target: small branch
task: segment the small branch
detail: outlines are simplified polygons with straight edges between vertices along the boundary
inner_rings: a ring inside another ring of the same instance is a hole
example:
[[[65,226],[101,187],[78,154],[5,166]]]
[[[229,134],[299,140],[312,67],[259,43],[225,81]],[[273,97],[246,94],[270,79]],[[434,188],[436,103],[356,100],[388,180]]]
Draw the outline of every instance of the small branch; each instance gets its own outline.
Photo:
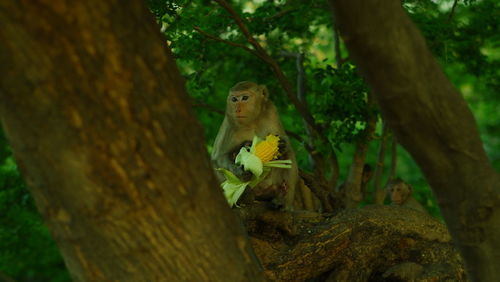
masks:
[[[458,3],[458,0],[455,0],[452,7],[447,19],[447,23],[449,23],[451,20],[455,12],[456,7]]]
[[[237,43],[230,41],[222,39],[221,38],[210,34],[204,31],[198,27],[197,26],[193,26],[194,29],[201,34],[206,37],[212,40],[224,43],[228,45],[236,47],[241,48],[255,55],[257,55],[255,51],[242,44]]]
[[[302,137],[296,133],[291,131],[285,130],[286,135],[292,137],[301,143],[304,143],[304,141]]]
[[[336,64],[337,68],[340,69],[345,61],[341,59],[340,40],[340,36],[337,28],[334,25],[333,31],[334,29],[334,48],[335,52]]]
[[[294,94],[293,88],[290,82],[274,59],[273,59],[250,33],[247,27],[244,23],[243,20],[231,6],[224,0],[214,0],[229,13],[247,40],[255,49],[252,53],[261,59],[270,66],[274,74],[275,74],[286,93],[290,101],[291,101],[307,123],[311,126],[318,136],[324,139],[322,132],[322,128],[315,123],[314,119],[305,106]]]
[[[285,15],[298,10],[297,8],[290,8],[288,9],[284,9],[281,11],[269,17],[263,18],[263,21],[267,21],[284,16]]]
[[[225,113],[224,111],[212,106],[211,106],[207,104],[202,103],[198,104],[194,104],[191,106],[201,108],[205,108],[211,111],[212,112],[222,115],[225,115]]]

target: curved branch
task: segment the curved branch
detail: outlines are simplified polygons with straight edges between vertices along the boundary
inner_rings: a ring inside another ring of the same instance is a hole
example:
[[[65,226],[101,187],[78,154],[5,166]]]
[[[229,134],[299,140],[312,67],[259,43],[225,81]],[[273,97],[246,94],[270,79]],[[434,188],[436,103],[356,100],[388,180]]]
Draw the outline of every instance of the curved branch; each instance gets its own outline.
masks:
[[[323,129],[316,123],[313,117],[307,109],[304,103],[299,100],[294,93],[292,85],[277,63],[265,50],[251,34],[248,29],[243,20],[231,6],[229,3],[224,0],[214,0],[229,13],[249,43],[255,48],[255,52],[251,52],[270,66],[273,72],[282,86],[290,101],[292,102],[303,118],[311,127],[320,138],[324,138],[322,134]]]
[[[450,12],[447,19],[447,22],[450,22],[455,12],[456,7],[458,3],[458,0],[455,0],[453,4]]]
[[[225,114],[225,112],[224,111],[210,105],[203,103],[199,103],[195,104],[192,104],[193,107],[196,107],[208,109],[210,111],[224,116]]]
[[[258,56],[257,52],[256,51],[251,49],[244,45],[223,39],[214,35],[208,33],[204,31],[200,28],[196,26],[193,26],[193,27],[197,32],[210,39],[216,41],[224,43],[228,45],[236,47],[241,48],[257,56]]]

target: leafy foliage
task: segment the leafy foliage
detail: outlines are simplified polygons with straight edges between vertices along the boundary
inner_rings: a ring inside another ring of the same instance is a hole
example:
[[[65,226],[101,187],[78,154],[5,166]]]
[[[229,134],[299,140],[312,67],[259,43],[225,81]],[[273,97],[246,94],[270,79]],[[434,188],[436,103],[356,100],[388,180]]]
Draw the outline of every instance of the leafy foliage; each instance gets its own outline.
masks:
[[[0,133],[0,239],[0,271],[7,275],[12,277],[19,281],[70,281],[69,276],[59,253],[34,205],[33,201],[12,158],[6,141],[1,131]]]

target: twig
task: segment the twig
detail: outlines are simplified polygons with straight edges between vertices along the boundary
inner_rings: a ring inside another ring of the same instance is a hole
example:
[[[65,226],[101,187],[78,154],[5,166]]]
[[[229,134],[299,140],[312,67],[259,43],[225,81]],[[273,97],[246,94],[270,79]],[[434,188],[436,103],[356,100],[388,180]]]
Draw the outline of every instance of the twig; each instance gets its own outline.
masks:
[[[229,4],[224,0],[214,0],[229,13],[249,43],[256,49],[252,53],[261,59],[270,66],[286,93],[288,98],[292,102],[304,119],[319,136],[323,136],[321,127],[315,123],[314,119],[305,106],[294,94],[293,88],[290,82],[274,59],[268,55],[266,51],[250,33],[247,27],[244,23],[243,20]]]
[[[292,137],[301,143],[304,143],[304,141],[302,137],[296,133],[291,131],[285,130],[286,135]]]
[[[456,7],[458,3],[458,0],[455,0],[453,4],[452,8],[448,16],[447,21],[448,22],[450,22],[454,14]]]
[[[214,107],[207,104],[199,103],[201,104],[194,104],[191,106],[196,107],[205,108],[211,111],[212,112],[222,115],[225,115],[225,113],[224,111]]]
[[[268,21],[273,19],[281,17],[289,13],[294,12],[298,10],[297,8],[288,8],[290,9],[285,9],[269,17],[263,18],[264,21]]]
[[[210,39],[216,41],[220,42],[236,47],[241,48],[255,55],[258,55],[255,51],[242,44],[236,43],[231,41],[225,40],[221,38],[210,34],[204,31],[200,28],[196,26],[193,26],[194,29],[201,34]]]
[[[334,26],[333,30],[334,32],[334,49],[335,51],[336,65],[339,70],[345,61],[342,59],[341,55],[340,46],[340,37],[338,29]]]

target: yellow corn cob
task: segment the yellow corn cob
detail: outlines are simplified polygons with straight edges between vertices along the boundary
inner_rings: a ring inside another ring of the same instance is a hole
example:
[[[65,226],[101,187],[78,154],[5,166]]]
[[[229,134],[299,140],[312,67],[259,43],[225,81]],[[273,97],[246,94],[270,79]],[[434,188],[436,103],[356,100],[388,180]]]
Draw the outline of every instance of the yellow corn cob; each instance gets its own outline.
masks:
[[[266,163],[277,158],[279,155],[279,148],[278,146],[280,137],[273,135],[268,135],[265,140],[262,141],[257,144],[255,148],[255,155],[264,163]]]

